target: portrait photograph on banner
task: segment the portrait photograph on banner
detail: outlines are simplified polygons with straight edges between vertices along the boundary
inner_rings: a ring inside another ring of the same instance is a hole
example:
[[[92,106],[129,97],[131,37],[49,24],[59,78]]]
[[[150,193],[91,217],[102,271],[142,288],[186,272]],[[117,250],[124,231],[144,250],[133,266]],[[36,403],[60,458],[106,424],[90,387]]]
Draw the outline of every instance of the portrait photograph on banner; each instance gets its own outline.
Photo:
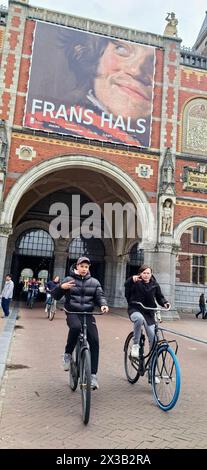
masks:
[[[24,126],[33,129],[49,132],[139,147],[149,147],[150,143],[155,65],[155,47],[78,30],[48,23],[37,21],[34,32],[33,50],[30,68],[30,74],[24,118]]]

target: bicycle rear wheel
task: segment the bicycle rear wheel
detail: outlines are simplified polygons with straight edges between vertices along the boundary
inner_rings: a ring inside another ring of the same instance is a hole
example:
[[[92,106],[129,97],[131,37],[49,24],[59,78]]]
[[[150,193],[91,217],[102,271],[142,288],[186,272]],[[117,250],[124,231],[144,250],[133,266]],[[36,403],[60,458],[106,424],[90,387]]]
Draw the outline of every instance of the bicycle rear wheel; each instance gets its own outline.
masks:
[[[133,358],[132,358],[131,354],[131,350],[133,343],[133,332],[131,332],[127,337],[125,342],[124,349],[124,364],[126,376],[128,381],[133,384],[137,382],[140,376],[139,369],[139,359]]]
[[[174,351],[170,348],[168,344],[163,344],[165,345],[160,346],[154,356],[152,363],[152,384],[153,392],[155,400],[158,405],[162,410],[167,411],[173,408],[178,400],[180,389],[180,369],[178,361]]]
[[[89,420],[90,415],[91,393],[91,360],[90,353],[88,349],[84,349],[82,352],[81,356],[80,375],[80,384],[82,400],[82,415],[84,424],[87,424]]]

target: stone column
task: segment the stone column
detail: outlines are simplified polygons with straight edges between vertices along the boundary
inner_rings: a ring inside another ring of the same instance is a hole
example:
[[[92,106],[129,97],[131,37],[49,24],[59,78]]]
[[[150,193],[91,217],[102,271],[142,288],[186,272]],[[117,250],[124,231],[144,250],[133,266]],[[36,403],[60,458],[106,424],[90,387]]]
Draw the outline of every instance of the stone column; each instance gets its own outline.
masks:
[[[105,270],[105,294],[109,304],[112,307],[126,307],[127,305],[124,293],[125,292],[124,285],[126,278],[126,271],[127,257],[123,256],[118,257],[106,257],[105,260],[106,265]]]
[[[11,233],[12,233],[12,229],[10,225],[6,224],[2,225],[0,225],[0,257],[1,261],[0,266],[0,288],[1,290],[4,279],[5,262],[6,258],[7,247],[8,239]]]
[[[55,254],[54,265],[54,269],[53,273],[55,276],[59,276],[62,281],[65,277],[65,273],[67,260],[68,252],[67,254],[68,243],[68,239],[59,239],[55,241],[55,251],[54,256]]]
[[[161,289],[163,293],[167,299],[171,304],[172,308],[168,314],[166,311],[166,315],[162,312],[162,316],[166,316],[168,318],[180,318],[175,307],[175,289],[176,267],[176,261],[177,247],[169,243],[162,242],[158,244],[157,248],[157,252],[154,253],[153,272],[156,278],[160,285]]]

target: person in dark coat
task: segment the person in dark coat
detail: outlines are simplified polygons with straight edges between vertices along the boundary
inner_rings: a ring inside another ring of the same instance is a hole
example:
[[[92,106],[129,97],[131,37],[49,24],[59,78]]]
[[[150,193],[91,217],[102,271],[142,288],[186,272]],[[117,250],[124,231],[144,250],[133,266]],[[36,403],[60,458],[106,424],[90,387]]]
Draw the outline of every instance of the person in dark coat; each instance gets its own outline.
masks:
[[[141,302],[144,306],[153,308],[157,307],[155,300],[156,300],[158,304],[166,308],[171,306],[162,293],[159,285],[152,273],[152,269],[146,265],[142,265],[139,270],[137,275],[135,275],[127,279],[125,283],[125,294],[128,304],[128,312],[130,320],[134,323],[134,343],[131,352],[132,357],[139,358],[139,345],[142,325],[144,325],[149,341],[150,347],[152,346],[154,338],[155,321],[154,316],[154,310],[146,310],[136,303]]]
[[[205,305],[205,300],[204,293],[201,293],[200,297],[199,298],[199,307],[200,311],[196,314],[196,318],[198,318],[199,315],[202,314],[202,319],[205,319],[205,312],[206,314],[205,310],[206,306]]]
[[[66,320],[69,330],[65,351],[63,358],[63,364],[64,370],[69,370],[71,357],[73,351],[76,345],[81,326],[81,321],[83,320],[83,316],[78,314],[78,312],[93,312],[95,305],[99,306],[102,312],[108,312],[108,306],[101,286],[98,280],[92,277],[91,276],[89,270],[90,262],[89,258],[83,256],[78,259],[76,265],[73,265],[70,270],[70,275],[64,279],[62,283],[56,288],[53,295],[56,300],[59,300],[65,294],[65,303],[64,305],[67,312],[77,312],[77,314],[68,314]],[[99,337],[95,317],[92,315],[88,315],[87,319],[87,325],[88,341],[90,346],[91,356],[91,385],[93,389],[99,388],[98,386],[96,374],[98,369],[99,349]]]

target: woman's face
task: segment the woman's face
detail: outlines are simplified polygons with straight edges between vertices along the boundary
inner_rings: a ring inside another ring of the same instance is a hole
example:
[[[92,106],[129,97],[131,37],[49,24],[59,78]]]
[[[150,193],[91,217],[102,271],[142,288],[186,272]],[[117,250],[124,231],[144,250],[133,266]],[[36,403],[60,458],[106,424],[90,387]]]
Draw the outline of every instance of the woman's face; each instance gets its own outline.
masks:
[[[144,282],[148,283],[150,281],[152,274],[152,273],[150,268],[145,269],[141,274],[140,272],[140,277],[142,278]]]
[[[123,41],[118,41],[109,42],[99,62],[97,69],[97,76],[95,80],[95,93],[97,98],[106,110],[116,116],[119,115],[126,117],[130,116],[133,120],[140,118],[144,118],[149,115],[151,111],[152,91],[154,63],[154,52],[152,48],[135,44],[127,43]]]

